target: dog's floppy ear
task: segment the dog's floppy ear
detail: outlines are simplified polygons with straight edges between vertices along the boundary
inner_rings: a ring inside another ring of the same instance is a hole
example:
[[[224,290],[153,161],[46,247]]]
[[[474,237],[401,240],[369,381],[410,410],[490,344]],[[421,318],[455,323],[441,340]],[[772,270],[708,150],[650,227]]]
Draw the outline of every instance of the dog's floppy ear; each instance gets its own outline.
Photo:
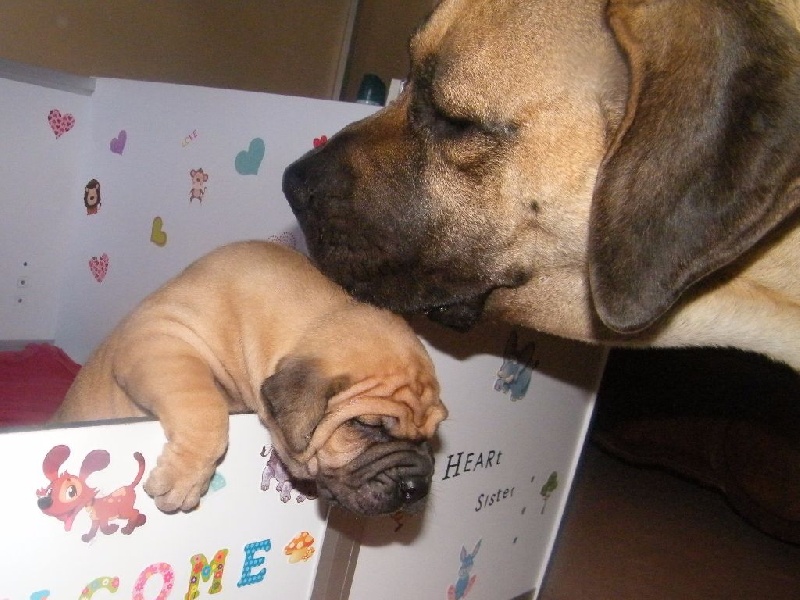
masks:
[[[62,445],[57,445],[50,449],[46,455],[43,461],[42,469],[45,476],[50,482],[55,481],[59,475],[58,470],[71,454],[69,447]]]
[[[644,329],[669,309],[689,286],[739,257],[800,205],[800,53],[800,35],[767,2],[732,0],[610,0],[608,21],[630,66],[630,89],[625,117],[600,168],[592,208],[589,247],[589,275],[595,308],[602,321],[613,330],[632,333]]]
[[[289,356],[279,360],[275,373],[264,381],[261,387],[261,397],[269,414],[280,429],[291,451],[297,455],[306,449],[314,431],[326,412],[328,400],[347,387],[349,383],[346,377],[330,377],[325,375],[316,361],[309,358]]]
[[[105,469],[110,463],[110,456],[108,452],[104,450],[93,450],[88,453],[82,462],[79,473],[80,478],[85,479],[90,474]]]

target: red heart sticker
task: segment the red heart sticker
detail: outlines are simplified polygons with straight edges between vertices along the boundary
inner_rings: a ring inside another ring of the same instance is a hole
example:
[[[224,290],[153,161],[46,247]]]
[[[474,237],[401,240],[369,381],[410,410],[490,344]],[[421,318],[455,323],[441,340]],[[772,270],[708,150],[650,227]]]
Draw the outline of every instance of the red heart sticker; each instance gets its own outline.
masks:
[[[92,257],[89,261],[89,267],[92,274],[97,282],[102,282],[106,276],[109,264],[109,256],[104,252],[100,257]]]
[[[48,113],[48,121],[52,130],[57,138],[69,131],[75,126],[75,119],[73,115],[68,113],[62,115],[61,111],[54,109]]]

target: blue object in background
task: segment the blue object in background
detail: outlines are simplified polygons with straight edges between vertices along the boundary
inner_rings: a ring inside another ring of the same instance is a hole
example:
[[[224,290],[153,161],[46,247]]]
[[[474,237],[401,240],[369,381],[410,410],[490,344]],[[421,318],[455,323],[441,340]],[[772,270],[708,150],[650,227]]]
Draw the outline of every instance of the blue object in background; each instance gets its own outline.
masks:
[[[367,73],[362,79],[357,96],[357,102],[365,104],[369,104],[379,106],[384,106],[386,99],[386,87],[383,81],[375,74]]]

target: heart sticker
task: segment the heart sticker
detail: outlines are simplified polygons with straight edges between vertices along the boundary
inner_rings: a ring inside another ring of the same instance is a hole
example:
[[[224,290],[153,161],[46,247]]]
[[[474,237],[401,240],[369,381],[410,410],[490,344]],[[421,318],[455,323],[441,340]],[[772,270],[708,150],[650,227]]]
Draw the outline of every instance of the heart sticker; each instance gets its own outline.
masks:
[[[210,491],[218,491],[226,486],[226,481],[223,475],[216,471],[213,476],[209,485]]]
[[[273,235],[268,238],[268,241],[275,242],[294,249],[297,249],[297,242],[296,238],[293,233],[289,232],[284,232],[278,235]]]
[[[52,109],[48,115],[48,121],[52,130],[57,138],[59,138],[73,128],[75,124],[75,117],[71,114],[62,114],[58,109]]]
[[[326,135],[322,135],[322,136],[318,138],[314,138],[313,143],[313,147],[316,148],[320,147],[326,144],[328,140],[328,139]]]
[[[163,221],[161,217],[158,216],[153,219],[150,241],[161,248],[167,244],[167,233],[163,231]]]
[[[100,257],[92,257],[89,261],[89,267],[92,274],[97,282],[102,282],[106,276],[109,264],[109,256],[104,252]]]
[[[125,130],[121,130],[118,135],[118,136],[112,139],[109,144],[111,152],[121,155],[125,148],[127,138],[127,134]]]
[[[239,152],[235,159],[235,168],[238,173],[242,175],[255,175],[257,174],[265,154],[265,143],[263,139],[259,138],[254,138],[250,143],[248,150]]]

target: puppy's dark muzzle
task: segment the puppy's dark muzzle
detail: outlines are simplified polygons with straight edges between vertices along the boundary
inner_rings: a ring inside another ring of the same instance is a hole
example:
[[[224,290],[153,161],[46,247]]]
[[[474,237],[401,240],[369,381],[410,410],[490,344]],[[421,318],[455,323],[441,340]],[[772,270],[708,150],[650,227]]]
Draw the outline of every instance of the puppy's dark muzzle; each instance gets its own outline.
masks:
[[[318,481],[320,495],[354,512],[366,515],[389,514],[401,510],[413,513],[420,511],[430,490],[433,471],[433,459],[427,443],[412,447],[408,443],[398,442],[374,445],[346,466],[324,474]]]
[[[430,489],[430,478],[424,476],[412,475],[402,479],[397,483],[396,492],[404,506],[410,506],[424,499],[427,495]]]

